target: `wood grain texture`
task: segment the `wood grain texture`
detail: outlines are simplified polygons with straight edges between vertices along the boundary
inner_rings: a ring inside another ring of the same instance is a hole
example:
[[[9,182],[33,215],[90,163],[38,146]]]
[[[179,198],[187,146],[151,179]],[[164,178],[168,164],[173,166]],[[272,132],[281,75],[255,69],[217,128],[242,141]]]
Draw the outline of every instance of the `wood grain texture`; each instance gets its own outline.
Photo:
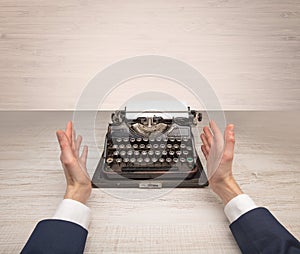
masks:
[[[164,195],[142,202],[117,198],[100,189],[94,189],[88,204],[93,211],[85,253],[236,253],[240,252],[230,232],[221,201],[206,187],[205,189],[175,189]],[[52,216],[65,191],[65,182],[59,159],[59,149],[55,135],[55,129],[64,128],[67,121],[72,118],[72,112],[9,112],[1,112],[0,135],[1,144],[0,151],[0,219],[0,253],[17,253],[21,249],[38,221]],[[300,235],[300,200],[299,196],[300,162],[300,122],[297,118],[299,112],[247,112],[226,112],[227,121],[236,124],[236,154],[234,166],[234,173],[243,190],[253,198],[257,204],[268,207],[279,220],[299,239]],[[99,159],[109,115],[109,112],[101,112],[101,121],[96,126],[96,138],[99,142],[99,152],[94,145],[90,147],[88,169],[91,176]],[[135,192],[141,195],[143,191],[160,193],[158,190],[121,189],[123,193]],[[84,137],[84,143],[90,143],[89,137]],[[199,128],[208,123],[206,117]],[[199,149],[199,138],[196,145]]]
[[[300,108],[300,90],[299,86],[300,74],[300,3],[296,0],[252,0],[218,0],[208,1],[186,0],[147,1],[133,0],[102,1],[92,0],[85,1],[79,0],[54,1],[42,0],[24,0],[20,1],[0,0],[0,84],[1,88],[0,99],[0,109],[74,109],[81,92],[91,78],[105,67],[121,59],[139,55],[154,54],[174,57],[193,66],[206,77],[216,92],[224,109],[238,110],[243,109],[267,109],[276,110]],[[124,98],[116,97],[114,101],[109,100],[102,109],[115,109],[118,102]],[[174,96],[181,96],[180,90],[172,89]],[[130,94],[134,94],[141,89],[137,84]]]

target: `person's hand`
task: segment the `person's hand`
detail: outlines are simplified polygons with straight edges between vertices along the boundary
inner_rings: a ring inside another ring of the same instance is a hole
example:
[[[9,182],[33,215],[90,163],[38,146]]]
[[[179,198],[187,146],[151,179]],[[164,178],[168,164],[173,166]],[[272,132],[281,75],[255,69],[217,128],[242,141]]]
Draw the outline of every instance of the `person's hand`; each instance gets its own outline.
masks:
[[[201,139],[203,143],[201,149],[207,161],[207,166],[209,182],[210,186],[215,193],[220,196],[224,204],[226,204],[234,197],[242,193],[232,174],[232,166],[234,154],[234,146],[235,142],[234,133],[234,126],[231,124],[227,126],[224,134],[225,140],[222,134],[218,127],[214,121],[210,121],[209,126],[205,126],[201,135]]]
[[[60,158],[65,175],[67,184],[66,192],[64,198],[72,199],[80,202],[85,204],[90,196],[92,188],[90,178],[87,172],[86,163],[88,151],[88,147],[84,146],[81,156],[80,153],[80,149],[82,138],[79,134],[76,139],[76,134],[71,121],[67,125],[65,132],[59,129],[56,133],[59,144],[61,149],[61,153]]]

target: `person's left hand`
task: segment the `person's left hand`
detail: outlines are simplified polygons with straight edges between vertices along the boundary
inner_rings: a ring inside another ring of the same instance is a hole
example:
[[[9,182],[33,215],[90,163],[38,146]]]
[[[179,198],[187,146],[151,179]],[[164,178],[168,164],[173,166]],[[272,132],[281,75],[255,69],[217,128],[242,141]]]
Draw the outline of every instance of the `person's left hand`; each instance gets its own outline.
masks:
[[[86,163],[88,151],[88,147],[84,146],[83,150],[81,155],[79,155],[82,138],[79,134],[76,139],[76,134],[71,121],[68,123],[65,131],[59,130],[56,132],[58,141],[60,145],[61,151],[60,159],[63,167],[66,179],[67,185],[66,192],[64,198],[72,199],[80,202],[85,204],[90,196],[92,188],[90,178],[87,172]]]

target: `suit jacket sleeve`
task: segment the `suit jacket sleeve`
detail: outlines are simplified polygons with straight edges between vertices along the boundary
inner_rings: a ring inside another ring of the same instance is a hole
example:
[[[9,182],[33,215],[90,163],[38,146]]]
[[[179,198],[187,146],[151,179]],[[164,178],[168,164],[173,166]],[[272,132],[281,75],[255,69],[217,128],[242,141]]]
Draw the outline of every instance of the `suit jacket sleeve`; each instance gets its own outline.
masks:
[[[242,252],[248,254],[263,253],[270,254],[274,253],[279,254],[287,253],[292,254],[300,253],[300,245],[299,241],[288,232],[275,218],[266,208],[256,208],[244,214],[231,224],[230,228]]]
[[[67,221],[61,220],[51,219],[47,219],[39,222],[35,228],[29,239],[20,254],[28,254],[26,253],[35,254],[51,254],[58,254],[62,253],[67,254],[83,253],[88,232],[88,231],[79,225],[75,223]]]

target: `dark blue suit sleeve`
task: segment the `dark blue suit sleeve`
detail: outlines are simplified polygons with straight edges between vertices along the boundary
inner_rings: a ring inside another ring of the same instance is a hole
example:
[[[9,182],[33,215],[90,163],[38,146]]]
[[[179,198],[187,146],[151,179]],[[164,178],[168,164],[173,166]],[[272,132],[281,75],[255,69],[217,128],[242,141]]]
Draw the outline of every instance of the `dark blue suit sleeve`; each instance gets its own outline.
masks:
[[[292,254],[300,253],[300,245],[299,241],[288,232],[276,219],[266,208],[256,208],[244,214],[231,224],[230,228],[242,252],[246,254],[264,253],[267,254],[281,254],[285,253]]]
[[[84,228],[77,224],[62,220],[51,219],[45,220],[39,222],[30,237],[20,254],[28,254],[26,253],[35,254],[59,254],[63,253],[66,254],[70,253],[75,254],[83,253],[88,232]]]

